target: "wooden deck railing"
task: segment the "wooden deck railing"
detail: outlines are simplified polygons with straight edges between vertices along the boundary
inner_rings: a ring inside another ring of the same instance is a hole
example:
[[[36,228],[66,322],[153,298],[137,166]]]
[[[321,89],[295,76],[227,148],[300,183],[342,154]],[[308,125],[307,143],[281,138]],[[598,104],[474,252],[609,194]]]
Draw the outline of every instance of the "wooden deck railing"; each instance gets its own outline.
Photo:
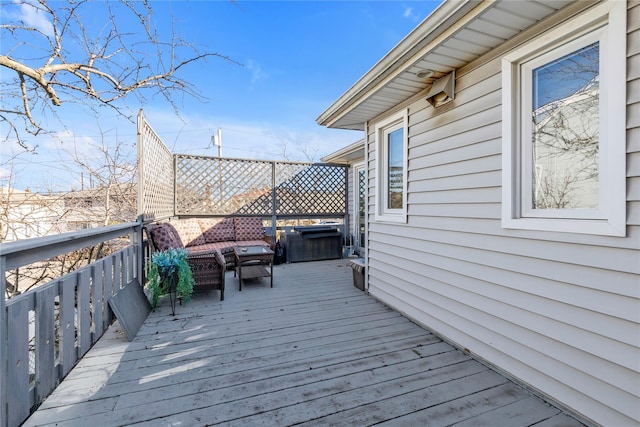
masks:
[[[108,304],[109,297],[134,279],[143,284],[143,263],[142,222],[136,222],[101,228],[0,244],[0,427],[16,426],[22,423],[30,414],[55,388],[77,362],[102,335],[114,318]],[[129,235],[129,244],[123,249],[66,275],[6,301],[6,272],[36,262],[75,250],[119,238]]]

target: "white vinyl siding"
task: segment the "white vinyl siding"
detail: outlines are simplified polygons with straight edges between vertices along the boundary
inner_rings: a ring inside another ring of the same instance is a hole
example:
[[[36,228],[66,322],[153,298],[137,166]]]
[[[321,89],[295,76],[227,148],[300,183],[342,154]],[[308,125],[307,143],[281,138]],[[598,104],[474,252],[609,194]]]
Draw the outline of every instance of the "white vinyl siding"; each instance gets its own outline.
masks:
[[[640,419],[638,410],[640,375],[640,211],[640,32],[640,5],[628,5],[626,173],[627,213],[626,237],[502,228],[502,94],[501,57],[493,55],[458,72],[455,101],[434,110],[423,98],[409,105],[407,201],[407,222],[401,225],[375,221],[371,213],[368,231],[368,281],[371,294],[442,336],[496,366],[585,417],[603,425],[636,425]],[[376,194],[375,131],[368,134],[370,194]],[[375,200],[369,198],[369,212],[374,212]],[[371,130],[378,123],[368,123]]]

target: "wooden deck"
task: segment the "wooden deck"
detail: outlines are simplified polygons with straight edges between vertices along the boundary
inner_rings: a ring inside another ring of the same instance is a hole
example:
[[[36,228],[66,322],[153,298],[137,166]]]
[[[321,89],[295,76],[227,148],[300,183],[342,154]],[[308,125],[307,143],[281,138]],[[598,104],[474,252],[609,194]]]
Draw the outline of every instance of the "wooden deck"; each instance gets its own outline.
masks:
[[[149,316],[133,342],[128,342],[116,322],[24,425],[114,426],[118,425],[183,426],[214,425],[260,426],[310,425],[361,426],[378,424],[404,426],[578,426],[582,423],[537,397],[352,286],[352,271],[345,260],[282,265],[274,267],[274,288],[269,288],[268,279],[247,280],[239,293],[236,278],[228,272],[225,301],[219,302],[219,293],[196,294],[191,302],[177,308],[175,319],[170,314],[169,301]]]

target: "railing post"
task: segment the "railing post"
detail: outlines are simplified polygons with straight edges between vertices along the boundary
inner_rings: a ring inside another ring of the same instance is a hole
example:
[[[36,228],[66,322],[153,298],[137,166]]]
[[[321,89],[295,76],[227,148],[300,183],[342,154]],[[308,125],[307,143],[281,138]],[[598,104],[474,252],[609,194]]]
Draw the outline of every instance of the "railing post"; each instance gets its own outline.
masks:
[[[5,257],[0,255],[0,427],[8,427],[8,417],[7,396],[9,391],[7,382],[8,374],[8,323],[6,305],[6,283],[5,268],[6,266]]]
[[[136,271],[136,275],[140,285],[143,287],[145,286],[144,275],[144,263],[143,232],[143,215],[138,215],[138,226],[134,230],[131,237],[131,243],[134,248],[135,253],[136,265],[135,267]]]
[[[274,160],[272,163],[272,232],[271,230],[272,235],[277,241],[277,205],[276,207],[277,202],[276,197],[277,199],[276,182],[277,182],[276,177],[276,163]],[[275,242],[271,242],[271,243],[275,245]]]
[[[177,216],[177,210],[178,196],[177,191],[178,187],[177,166],[178,165],[177,160],[177,155],[172,153],[173,185],[173,196],[172,216]]]
[[[137,116],[137,159],[138,157],[137,166],[138,181],[137,190],[137,211],[139,215],[145,212],[145,195],[147,188],[146,189],[145,172],[145,153],[146,153],[144,141],[144,127],[143,125],[144,121],[143,110],[140,109]]]

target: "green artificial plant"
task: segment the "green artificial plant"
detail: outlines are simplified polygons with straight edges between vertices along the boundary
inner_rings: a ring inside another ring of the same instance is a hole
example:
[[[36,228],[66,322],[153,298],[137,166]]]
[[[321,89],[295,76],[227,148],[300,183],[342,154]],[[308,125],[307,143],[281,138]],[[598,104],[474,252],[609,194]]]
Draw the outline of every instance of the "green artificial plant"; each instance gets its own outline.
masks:
[[[172,248],[167,250],[156,252],[152,254],[148,277],[149,284],[148,289],[152,297],[152,309],[156,308],[160,297],[172,291],[171,287],[175,285],[175,292],[177,297],[185,301],[189,300],[193,291],[193,287],[194,281],[191,270],[187,262],[187,251],[184,249],[176,249]]]

